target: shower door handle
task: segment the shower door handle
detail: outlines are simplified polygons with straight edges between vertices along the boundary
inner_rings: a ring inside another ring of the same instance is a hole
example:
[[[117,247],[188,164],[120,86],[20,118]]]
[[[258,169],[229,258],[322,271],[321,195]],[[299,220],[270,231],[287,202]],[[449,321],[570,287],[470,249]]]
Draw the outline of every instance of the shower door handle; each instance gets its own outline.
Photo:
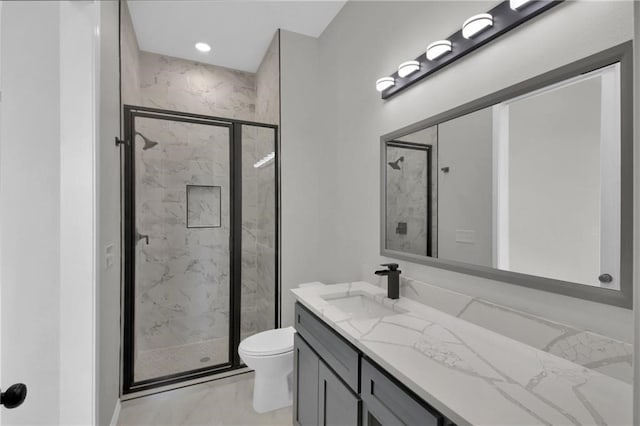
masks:
[[[140,242],[139,241],[144,239],[147,246],[148,244],[149,246],[149,237],[148,235],[140,234],[137,230],[136,232],[136,243]]]

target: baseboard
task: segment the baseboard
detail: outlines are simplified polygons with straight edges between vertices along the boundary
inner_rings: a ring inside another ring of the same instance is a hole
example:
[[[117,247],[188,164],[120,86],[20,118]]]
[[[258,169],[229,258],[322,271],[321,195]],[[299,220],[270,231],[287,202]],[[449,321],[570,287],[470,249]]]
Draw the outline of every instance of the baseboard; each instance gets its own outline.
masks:
[[[121,402],[118,398],[110,423],[110,426],[116,426],[118,422],[119,415],[121,410]]]

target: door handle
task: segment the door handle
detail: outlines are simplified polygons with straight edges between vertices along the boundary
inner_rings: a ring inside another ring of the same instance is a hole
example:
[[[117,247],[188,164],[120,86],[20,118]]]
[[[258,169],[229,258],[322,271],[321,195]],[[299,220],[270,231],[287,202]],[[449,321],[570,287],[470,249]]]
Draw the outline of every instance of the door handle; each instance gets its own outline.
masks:
[[[0,392],[0,405],[4,405],[8,409],[16,408],[22,404],[26,398],[27,394],[27,388],[25,384],[20,383],[12,385],[8,388],[6,392]]]

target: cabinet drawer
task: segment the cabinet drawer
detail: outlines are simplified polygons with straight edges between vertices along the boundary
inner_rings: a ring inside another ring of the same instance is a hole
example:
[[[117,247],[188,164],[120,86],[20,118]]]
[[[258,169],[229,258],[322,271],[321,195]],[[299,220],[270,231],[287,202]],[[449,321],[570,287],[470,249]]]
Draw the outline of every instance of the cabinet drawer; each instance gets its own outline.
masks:
[[[375,417],[376,423],[384,426],[407,425],[414,425],[437,426],[441,425],[443,420],[442,416],[434,410],[429,408],[420,400],[412,396],[409,391],[394,382],[385,374],[367,360],[362,359],[362,372],[361,397],[366,407],[366,417],[370,414]]]
[[[297,331],[325,362],[330,368],[334,370],[337,374],[355,393],[359,393],[359,367],[360,357],[358,352],[347,342],[322,321],[300,304],[296,302],[295,315],[295,327]]]

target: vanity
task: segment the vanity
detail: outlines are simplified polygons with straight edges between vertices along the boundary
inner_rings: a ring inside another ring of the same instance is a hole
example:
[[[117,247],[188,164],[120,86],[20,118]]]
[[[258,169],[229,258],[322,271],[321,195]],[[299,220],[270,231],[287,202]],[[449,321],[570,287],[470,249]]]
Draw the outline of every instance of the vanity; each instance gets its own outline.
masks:
[[[298,425],[432,425],[436,426],[485,424],[631,424],[631,386],[615,379],[403,297],[397,300],[388,299],[384,289],[365,282],[356,282],[292,290],[296,298],[294,361],[294,423]]]

